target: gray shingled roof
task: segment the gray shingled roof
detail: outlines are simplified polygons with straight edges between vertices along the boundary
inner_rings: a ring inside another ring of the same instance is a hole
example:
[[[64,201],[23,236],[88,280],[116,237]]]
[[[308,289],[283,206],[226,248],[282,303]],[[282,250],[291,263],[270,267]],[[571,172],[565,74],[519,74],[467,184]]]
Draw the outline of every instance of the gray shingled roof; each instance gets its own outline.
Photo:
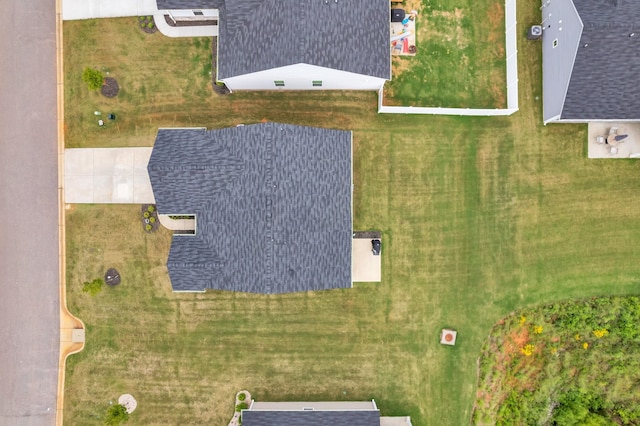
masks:
[[[552,0],[551,4],[542,10],[543,19],[547,18],[543,43],[544,61],[550,61],[551,52],[550,43],[557,38],[561,44],[563,40],[562,34],[557,30],[577,32],[580,41],[573,47],[575,55],[562,57],[557,61],[571,61],[570,78],[564,85],[566,92],[564,99],[559,99],[561,108],[550,108],[545,101],[545,121],[554,116],[553,109],[561,111],[560,120],[586,121],[602,119],[617,120],[640,119],[640,36],[640,0],[573,0],[573,4],[583,25],[582,31],[571,24],[570,12],[573,7],[570,0]],[[561,90],[547,88],[558,75],[545,64],[544,69],[545,96],[556,97],[563,95]],[[552,13],[552,18],[548,18],[548,13]],[[633,32],[636,36],[630,37]]]
[[[352,226],[351,197],[351,132],[271,123],[264,123],[220,130],[166,129],[159,130],[149,163],[148,170],[159,214],[196,214],[197,236],[174,236],[167,264],[174,291],[197,291],[215,289],[261,293],[279,293],[351,287],[351,248]]]
[[[242,410],[242,422],[243,426],[351,426],[380,426],[380,412],[376,410],[362,411],[262,411]]]
[[[391,79],[390,34],[390,0],[290,0],[158,0],[158,9],[176,9],[203,8],[202,4],[221,5],[213,7],[220,10],[217,78],[222,79],[285,66],[303,63],[386,79]]]

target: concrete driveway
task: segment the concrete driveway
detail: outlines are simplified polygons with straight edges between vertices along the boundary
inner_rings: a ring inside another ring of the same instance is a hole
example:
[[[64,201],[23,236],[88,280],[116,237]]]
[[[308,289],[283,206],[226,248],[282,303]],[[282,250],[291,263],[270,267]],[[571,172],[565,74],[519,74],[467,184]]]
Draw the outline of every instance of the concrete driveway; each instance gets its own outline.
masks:
[[[133,204],[156,203],[153,194],[147,170],[147,165],[153,148],[87,148],[65,149],[65,167],[64,186],[66,203],[84,203]]]
[[[56,2],[49,0],[3,1],[0,17],[0,52],[4,53],[0,66],[0,231],[0,382],[0,425],[23,426],[55,425],[56,413],[60,335],[58,197],[56,39]]]
[[[62,0],[62,16],[63,20],[77,20],[82,19],[105,18],[152,15],[158,12],[155,0]]]

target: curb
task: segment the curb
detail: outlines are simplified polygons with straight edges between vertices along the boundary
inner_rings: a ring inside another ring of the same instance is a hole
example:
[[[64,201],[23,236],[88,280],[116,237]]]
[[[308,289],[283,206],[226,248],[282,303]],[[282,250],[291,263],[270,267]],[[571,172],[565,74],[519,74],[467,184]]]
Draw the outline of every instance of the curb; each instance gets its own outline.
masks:
[[[59,291],[60,313],[60,349],[58,367],[58,380],[56,414],[56,426],[63,426],[64,400],[65,372],[66,359],[69,355],[79,352],[84,348],[85,334],[84,323],[69,312],[66,305],[66,249],[65,226],[64,179],[64,84],[63,61],[63,35],[61,5],[62,0],[56,0],[55,10],[56,28],[56,58],[57,122],[58,170],[58,212],[59,252]]]

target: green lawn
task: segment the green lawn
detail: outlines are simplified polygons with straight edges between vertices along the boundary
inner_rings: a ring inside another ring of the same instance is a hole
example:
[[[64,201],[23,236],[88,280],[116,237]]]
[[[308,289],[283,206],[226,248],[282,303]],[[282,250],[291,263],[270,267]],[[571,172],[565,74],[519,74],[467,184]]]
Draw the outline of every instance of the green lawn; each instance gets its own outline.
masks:
[[[630,160],[604,161],[586,160],[586,125],[541,125],[540,44],[519,40],[520,111],[509,118],[464,118],[376,115],[374,93],[248,93],[219,97],[206,88],[205,67],[209,46],[204,40],[171,40],[136,33],[135,19],[65,22],[66,130],[67,146],[151,146],[157,127],[201,125],[215,127],[269,120],[354,130],[354,228],[383,231],[383,281],[378,284],[356,284],[354,289],[275,296],[224,293],[172,294],[164,265],[170,243],[169,233],[144,234],[139,221],[139,206],[74,206],[67,214],[68,299],[71,311],[87,323],[86,350],[68,359],[64,417],[68,424],[97,425],[109,402],[122,393],[132,393],[140,403],[129,424],[225,424],[232,417],[234,392],[246,388],[259,400],[375,399],[384,415],[411,415],[414,425],[461,425],[469,422],[476,389],[476,361],[493,324],[516,308],[550,301],[594,295],[639,293],[640,248],[638,163]],[[124,95],[110,101],[88,93],[79,79],[83,66],[103,66],[118,78]],[[81,291],[82,283],[103,274],[107,267],[119,268],[124,283],[93,298]],[[112,127],[98,129],[93,112],[96,108],[120,114]],[[457,347],[443,347],[437,341],[442,326],[458,329]],[[517,22],[535,22],[540,12],[535,4],[521,4]]]
[[[393,56],[393,80],[385,85],[385,105],[421,106],[427,107],[490,108],[506,108],[506,73],[504,7],[504,0],[448,0],[432,1],[406,0],[402,7],[408,11],[417,9],[416,32],[417,55],[413,56]]]

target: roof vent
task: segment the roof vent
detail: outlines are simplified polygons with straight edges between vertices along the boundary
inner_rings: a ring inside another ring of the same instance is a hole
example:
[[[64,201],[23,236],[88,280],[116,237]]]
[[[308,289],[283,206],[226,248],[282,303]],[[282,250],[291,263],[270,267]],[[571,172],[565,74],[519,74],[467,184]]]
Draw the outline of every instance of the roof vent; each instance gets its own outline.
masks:
[[[527,34],[527,38],[530,40],[537,40],[541,38],[542,34],[542,26],[540,25],[532,25],[528,30]]]

